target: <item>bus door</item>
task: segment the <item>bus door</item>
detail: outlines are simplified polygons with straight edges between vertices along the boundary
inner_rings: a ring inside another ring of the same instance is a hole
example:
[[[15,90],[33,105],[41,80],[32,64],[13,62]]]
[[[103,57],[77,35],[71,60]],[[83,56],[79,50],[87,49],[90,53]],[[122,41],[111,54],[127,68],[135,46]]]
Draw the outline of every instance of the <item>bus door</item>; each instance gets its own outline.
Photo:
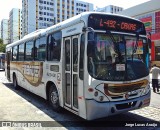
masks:
[[[65,92],[64,96],[65,94],[64,100],[65,98],[65,106],[66,106],[74,110],[78,110],[78,88],[79,76],[78,77],[79,68],[78,63],[79,59],[78,61],[79,39],[78,41],[79,37],[77,34],[76,36],[68,37],[64,39],[65,55]]]
[[[11,58],[10,60],[11,54],[11,52],[9,51],[7,51],[6,56],[7,69],[6,72],[7,70],[7,79],[10,80],[10,62]]]

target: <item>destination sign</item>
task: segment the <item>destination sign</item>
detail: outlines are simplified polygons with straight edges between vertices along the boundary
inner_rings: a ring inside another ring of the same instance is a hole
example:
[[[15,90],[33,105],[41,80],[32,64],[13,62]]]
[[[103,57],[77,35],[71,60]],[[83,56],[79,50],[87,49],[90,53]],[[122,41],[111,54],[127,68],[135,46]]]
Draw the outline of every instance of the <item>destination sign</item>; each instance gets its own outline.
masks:
[[[144,35],[146,35],[146,33],[144,25],[142,22],[135,20],[134,19],[120,16],[112,15],[107,15],[101,14],[103,15],[97,14],[93,14],[89,16],[88,21],[88,26],[91,27],[96,30],[108,30],[121,32],[132,33],[138,33]]]

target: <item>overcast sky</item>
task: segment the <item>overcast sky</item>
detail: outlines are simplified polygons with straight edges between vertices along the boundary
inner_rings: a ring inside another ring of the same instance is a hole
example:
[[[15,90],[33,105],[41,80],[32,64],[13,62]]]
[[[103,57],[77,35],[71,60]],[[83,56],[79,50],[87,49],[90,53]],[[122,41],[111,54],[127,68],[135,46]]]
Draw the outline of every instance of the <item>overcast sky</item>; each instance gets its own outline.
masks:
[[[95,4],[94,5],[94,7],[103,7],[108,5],[112,5],[119,6],[125,9],[139,4],[149,1],[150,0],[82,0],[80,1],[85,1],[91,3]],[[22,8],[22,0],[0,0],[0,22],[3,19],[8,19],[9,17],[9,12],[10,12],[12,8]]]

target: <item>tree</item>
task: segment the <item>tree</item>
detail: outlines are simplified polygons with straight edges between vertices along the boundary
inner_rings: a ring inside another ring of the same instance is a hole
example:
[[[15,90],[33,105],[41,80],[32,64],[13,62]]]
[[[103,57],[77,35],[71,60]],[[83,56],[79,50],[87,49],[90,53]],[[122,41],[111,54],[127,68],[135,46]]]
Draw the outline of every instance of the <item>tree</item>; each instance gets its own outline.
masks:
[[[4,40],[0,39],[0,52],[5,52],[6,45],[2,43],[4,42],[2,41]]]
[[[0,39],[0,44],[3,44],[3,39]]]

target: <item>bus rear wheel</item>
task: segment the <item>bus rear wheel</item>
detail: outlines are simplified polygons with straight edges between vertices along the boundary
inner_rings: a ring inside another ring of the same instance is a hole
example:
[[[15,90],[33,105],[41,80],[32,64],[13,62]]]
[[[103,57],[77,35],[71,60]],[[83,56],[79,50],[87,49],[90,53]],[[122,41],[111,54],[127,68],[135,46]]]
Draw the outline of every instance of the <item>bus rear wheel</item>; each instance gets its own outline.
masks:
[[[18,90],[19,88],[17,81],[16,75],[14,75],[13,78],[13,85],[15,90]]]
[[[52,85],[49,89],[49,102],[54,111],[59,112],[60,112],[61,108],[59,102],[59,98],[57,88],[56,90],[55,86]]]

